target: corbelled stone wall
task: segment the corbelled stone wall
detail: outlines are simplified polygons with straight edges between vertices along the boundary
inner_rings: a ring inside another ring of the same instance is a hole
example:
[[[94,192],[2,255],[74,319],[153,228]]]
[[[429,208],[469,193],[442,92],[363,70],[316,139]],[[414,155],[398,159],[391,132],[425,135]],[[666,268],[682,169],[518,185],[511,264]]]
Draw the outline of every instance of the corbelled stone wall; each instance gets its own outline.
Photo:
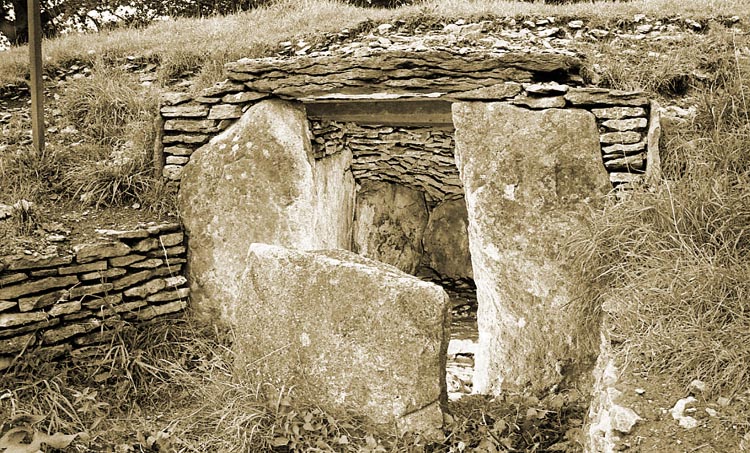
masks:
[[[183,310],[186,306],[188,294],[187,281],[182,272],[186,249],[183,243],[184,236],[178,223],[151,224],[133,230],[97,230],[100,236],[98,240],[73,247],[72,253],[49,255],[14,255],[0,258],[0,369],[7,368],[26,351],[37,348],[53,357],[81,350],[86,347],[108,341],[123,322],[140,322]]]

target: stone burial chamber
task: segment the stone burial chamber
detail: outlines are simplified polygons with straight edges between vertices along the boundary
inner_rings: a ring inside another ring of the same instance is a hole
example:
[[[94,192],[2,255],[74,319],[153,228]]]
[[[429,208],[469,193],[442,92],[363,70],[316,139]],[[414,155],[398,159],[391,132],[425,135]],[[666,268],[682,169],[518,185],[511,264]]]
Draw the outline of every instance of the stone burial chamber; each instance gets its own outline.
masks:
[[[445,367],[451,307],[444,290],[413,275],[473,279],[477,289],[479,335],[473,393],[496,395],[509,388],[539,393],[585,379],[596,359],[600,332],[589,330],[567,308],[574,296],[573,278],[561,251],[569,232],[581,227],[585,211],[600,208],[608,193],[659,178],[659,124],[657,110],[642,94],[582,86],[579,58],[563,51],[513,52],[490,50],[457,52],[432,49],[409,53],[385,49],[361,49],[341,55],[308,55],[290,58],[245,59],[227,65],[229,78],[194,98],[176,94],[163,99],[163,153],[156,156],[166,178],[179,185],[179,205],[188,243],[188,270],[193,312],[207,321],[230,327],[236,332],[237,373],[262,375],[266,382],[293,383],[299,395],[330,411],[350,410],[377,423],[438,437],[446,399]]]

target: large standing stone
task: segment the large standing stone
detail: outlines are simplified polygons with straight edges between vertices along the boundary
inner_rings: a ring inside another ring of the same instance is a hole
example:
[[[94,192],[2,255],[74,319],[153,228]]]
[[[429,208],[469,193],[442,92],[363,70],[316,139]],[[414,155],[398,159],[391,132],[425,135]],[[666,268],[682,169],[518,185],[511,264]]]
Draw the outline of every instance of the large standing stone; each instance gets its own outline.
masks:
[[[354,251],[372,259],[396,266],[404,272],[414,273],[422,257],[422,238],[428,219],[428,215],[423,193],[399,184],[366,180],[361,182],[361,188],[357,196],[357,203],[355,211],[354,238]]]
[[[251,242],[262,242],[306,249],[318,247],[314,228],[315,194],[312,153],[308,137],[307,122],[304,110],[288,102],[274,100],[261,102],[248,109],[234,125],[196,151],[183,171],[179,199],[183,222],[189,238],[189,258],[192,302],[195,310],[210,319],[216,319],[224,304],[230,304],[244,292],[238,278],[246,269],[245,257]]]
[[[596,357],[598,332],[583,332],[582,322],[564,309],[572,300],[571,274],[560,255],[568,233],[581,226],[582,213],[608,191],[610,184],[600,155],[599,138],[594,116],[582,110],[557,110],[531,111],[500,103],[454,103],[453,116],[456,129],[456,160],[466,193],[469,223],[469,237],[474,276],[477,285],[479,341],[474,380],[474,392],[498,394],[502,387],[527,387],[534,391],[542,391],[582,372],[581,367]]]
[[[442,288],[408,275],[391,266],[340,250],[305,252],[263,244],[252,244],[247,257],[247,271],[238,279],[244,291],[227,310],[228,318],[234,320],[237,373],[263,376],[261,382],[274,382],[294,389],[295,396],[334,413],[344,411],[368,418],[377,425],[399,426],[401,431],[418,431],[429,437],[441,437],[442,406],[446,401],[445,370],[450,324],[450,302]]]
[[[446,201],[434,208],[430,215],[428,224],[424,234],[423,243],[425,255],[425,262],[440,275],[451,278],[473,278],[468,233],[468,215],[464,198],[458,200]]]

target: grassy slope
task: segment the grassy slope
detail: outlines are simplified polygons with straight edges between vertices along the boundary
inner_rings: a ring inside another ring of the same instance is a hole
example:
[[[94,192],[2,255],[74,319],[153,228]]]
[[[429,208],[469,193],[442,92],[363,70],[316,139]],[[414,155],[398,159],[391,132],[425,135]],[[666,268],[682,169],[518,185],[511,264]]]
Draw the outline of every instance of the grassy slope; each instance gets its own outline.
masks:
[[[359,8],[329,0],[283,0],[275,4],[249,12],[224,18],[200,19],[183,19],[155,24],[145,29],[118,30],[94,35],[71,35],[44,41],[45,66],[49,69],[66,66],[72,61],[92,62],[98,58],[115,59],[131,55],[158,57],[167,76],[185,69],[203,68],[208,73],[207,78],[219,79],[222,63],[245,57],[256,57],[266,54],[281,41],[354,27],[367,19],[379,22],[414,16],[429,16],[446,20],[467,19],[489,15],[506,16],[565,16],[586,18],[596,23],[614,22],[641,13],[656,17],[678,14],[698,20],[717,16],[750,15],[750,3],[739,0],[644,0],[625,3],[585,3],[558,6],[495,0],[428,0],[418,5],[389,10]],[[24,80],[28,75],[27,48],[21,47],[0,53],[0,86]]]

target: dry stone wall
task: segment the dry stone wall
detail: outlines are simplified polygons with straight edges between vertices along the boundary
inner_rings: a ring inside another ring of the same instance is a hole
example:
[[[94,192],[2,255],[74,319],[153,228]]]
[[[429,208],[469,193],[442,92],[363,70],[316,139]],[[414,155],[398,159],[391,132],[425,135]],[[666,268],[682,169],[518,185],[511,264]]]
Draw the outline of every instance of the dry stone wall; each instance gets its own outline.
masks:
[[[178,223],[150,224],[131,230],[97,230],[100,236],[97,241],[74,246],[72,253],[60,255],[15,255],[0,258],[0,370],[9,366],[26,351],[37,348],[53,357],[76,351],[110,340],[117,328],[126,322],[139,322],[181,311],[186,307],[188,294],[187,281],[182,272],[185,256],[184,236]]]

